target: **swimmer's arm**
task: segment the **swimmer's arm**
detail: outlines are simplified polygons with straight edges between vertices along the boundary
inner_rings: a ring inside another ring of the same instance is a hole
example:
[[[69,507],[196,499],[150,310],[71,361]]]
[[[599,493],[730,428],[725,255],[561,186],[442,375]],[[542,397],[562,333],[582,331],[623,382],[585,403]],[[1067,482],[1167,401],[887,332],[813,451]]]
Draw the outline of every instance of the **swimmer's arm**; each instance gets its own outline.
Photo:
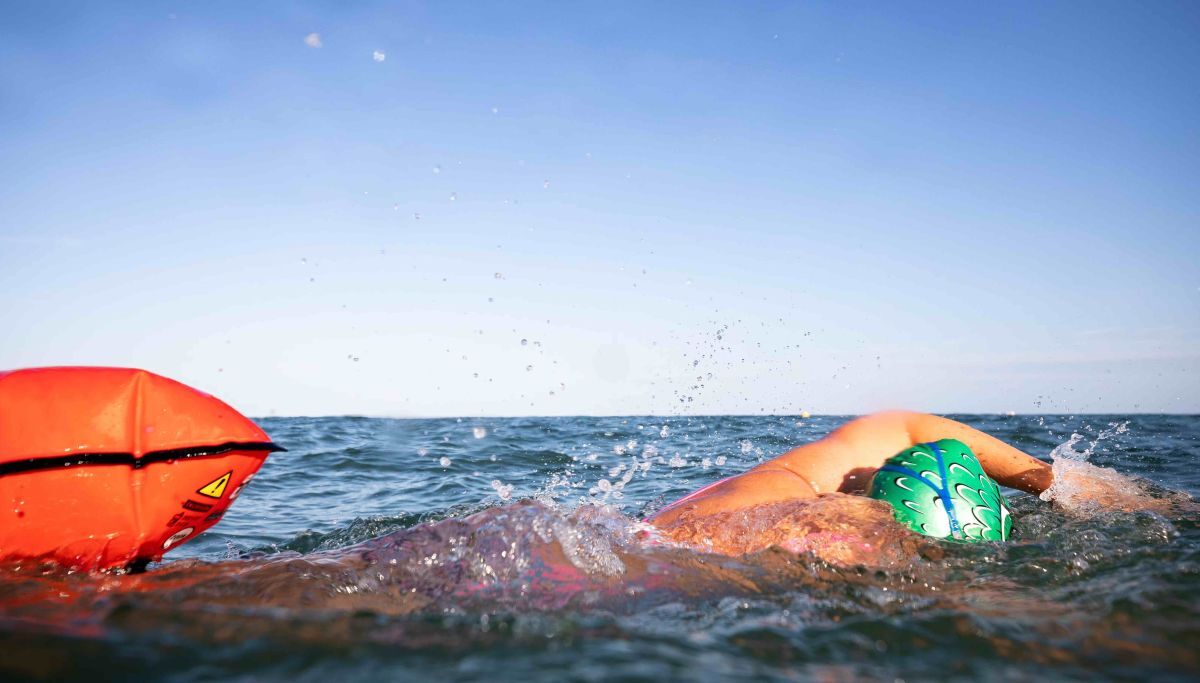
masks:
[[[765,465],[792,471],[810,483],[819,492],[863,493],[876,470],[891,456],[914,445],[949,438],[959,439],[974,452],[986,473],[1002,485],[1038,495],[1053,482],[1050,466],[998,439],[966,425],[944,417],[908,411],[890,411],[860,417],[843,425],[823,439],[787,452]]]
[[[959,422],[934,415],[915,413],[906,413],[905,423],[913,445],[948,438],[958,439],[967,445],[977,457],[986,473],[1001,485],[1034,494],[1039,494],[1048,488],[1053,481],[1051,466],[996,438]]]
[[[1056,480],[1050,466],[993,437],[946,418],[913,413],[908,419],[908,428],[915,442],[931,441],[940,438],[956,438],[966,443],[977,456],[987,473],[1000,484],[1035,494],[1043,494]],[[1152,510],[1164,513],[1175,509],[1179,499],[1151,497],[1138,482],[1113,470],[1081,462],[1060,466],[1058,484],[1046,499],[1067,509],[1081,509],[1090,505],[1125,511]]]

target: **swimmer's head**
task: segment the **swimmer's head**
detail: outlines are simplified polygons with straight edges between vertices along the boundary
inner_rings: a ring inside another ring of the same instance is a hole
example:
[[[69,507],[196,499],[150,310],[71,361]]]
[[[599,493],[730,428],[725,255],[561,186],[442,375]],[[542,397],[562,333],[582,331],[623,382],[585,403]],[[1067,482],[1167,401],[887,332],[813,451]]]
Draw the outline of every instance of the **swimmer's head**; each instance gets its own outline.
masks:
[[[954,439],[945,439],[936,442],[921,444],[905,450],[887,460],[885,464],[874,476],[868,493],[870,497],[886,501],[892,505],[897,520],[917,532],[929,536],[973,542],[1007,540],[1011,532],[1012,520],[998,485],[984,471],[978,460],[966,445]]]

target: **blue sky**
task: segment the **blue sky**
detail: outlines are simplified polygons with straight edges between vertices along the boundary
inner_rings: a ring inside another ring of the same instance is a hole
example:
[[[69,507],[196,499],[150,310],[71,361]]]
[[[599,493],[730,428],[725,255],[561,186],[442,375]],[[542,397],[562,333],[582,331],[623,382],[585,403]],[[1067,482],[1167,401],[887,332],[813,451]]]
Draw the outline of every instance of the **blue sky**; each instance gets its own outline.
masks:
[[[8,4],[0,41],[0,367],[99,363],[145,367],[212,392],[250,414],[456,415],[812,412],[854,413],[893,406],[947,412],[1200,412],[1200,43],[1200,9],[1193,3],[1021,3],[992,6],[924,3],[53,3]]]

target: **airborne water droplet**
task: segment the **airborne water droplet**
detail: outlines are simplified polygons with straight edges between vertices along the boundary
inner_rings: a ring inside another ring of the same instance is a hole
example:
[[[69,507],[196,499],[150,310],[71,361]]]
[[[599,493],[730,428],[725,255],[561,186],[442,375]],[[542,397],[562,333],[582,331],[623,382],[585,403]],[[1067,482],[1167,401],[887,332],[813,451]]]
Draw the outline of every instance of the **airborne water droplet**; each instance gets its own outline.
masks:
[[[490,483],[491,487],[496,491],[501,500],[507,500],[511,497],[514,485],[510,484],[504,484],[498,480],[492,480]]]

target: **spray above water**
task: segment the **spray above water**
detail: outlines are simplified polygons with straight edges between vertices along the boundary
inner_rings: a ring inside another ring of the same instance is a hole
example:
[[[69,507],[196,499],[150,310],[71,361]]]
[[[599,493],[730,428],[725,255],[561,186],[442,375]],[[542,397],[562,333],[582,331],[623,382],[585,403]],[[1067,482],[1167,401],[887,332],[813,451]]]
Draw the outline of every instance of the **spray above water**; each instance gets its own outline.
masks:
[[[1083,514],[1098,514],[1110,511],[1131,511],[1145,509],[1148,501],[1152,498],[1150,491],[1136,481],[1110,468],[1097,466],[1089,461],[1101,444],[1127,433],[1127,423],[1115,423],[1100,432],[1090,441],[1082,434],[1073,432],[1068,441],[1055,447],[1051,453],[1054,481],[1040,496],[1043,501],[1052,502],[1069,512]],[[1087,445],[1080,451],[1075,448],[1084,441]]]

